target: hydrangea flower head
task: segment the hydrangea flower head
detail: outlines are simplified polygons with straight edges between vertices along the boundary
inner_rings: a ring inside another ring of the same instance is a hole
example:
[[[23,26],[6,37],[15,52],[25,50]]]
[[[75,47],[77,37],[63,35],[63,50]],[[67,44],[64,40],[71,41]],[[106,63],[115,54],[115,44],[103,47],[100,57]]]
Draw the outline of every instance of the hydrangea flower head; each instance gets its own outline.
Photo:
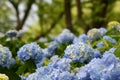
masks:
[[[74,74],[67,71],[61,71],[60,69],[56,69],[52,67],[48,66],[46,66],[44,67],[38,68],[35,73],[32,74],[28,76],[27,80],[78,80],[76,76]]]
[[[113,48],[109,50],[110,51],[105,52],[102,58],[96,58],[92,59],[90,63],[84,66],[80,69],[79,73],[77,73],[77,77],[81,80],[85,80],[83,79],[88,80],[119,80],[120,78],[120,60],[117,58],[116,57],[114,54],[111,54],[111,51],[113,51]]]
[[[96,48],[100,48],[104,47],[104,43],[103,42],[99,42],[96,46],[98,47]]]
[[[51,66],[57,69],[62,69],[60,70],[66,71],[70,70],[70,64],[71,60],[66,58],[61,58],[63,59],[58,58],[57,59],[53,59],[53,61],[49,63],[48,67],[49,66]]]
[[[80,63],[89,62],[93,57],[94,59],[94,50],[88,45],[82,42],[79,43],[70,45],[69,47],[68,45],[65,51],[64,57],[71,59],[73,60],[71,61],[78,62],[82,62]]]
[[[118,31],[120,31],[120,23],[116,21],[112,21],[108,23],[108,27],[116,29]]]
[[[47,57],[48,58],[54,55],[55,51],[59,46],[57,42],[55,41],[53,41],[49,43],[47,48],[43,49],[43,52],[46,58]]]
[[[25,76],[20,76],[21,80],[26,80],[27,77]]]
[[[98,29],[94,28],[90,30],[89,30],[87,34],[89,39],[92,41],[100,38],[105,35],[105,33],[108,31],[104,28],[102,28]]]
[[[87,34],[90,40],[95,40],[100,38],[101,36],[101,34],[99,30],[95,28],[94,28],[90,30],[89,30]]]
[[[64,29],[61,34],[60,34],[54,39],[60,43],[72,42],[75,37],[76,36],[67,29]]]
[[[104,36],[106,34],[107,30],[104,28],[100,28],[98,29],[102,36]]]
[[[104,36],[103,39],[106,40],[107,40],[112,43],[115,44],[117,43],[117,41],[109,36]]]
[[[18,58],[22,61],[26,61],[30,59],[33,59],[35,62],[36,63],[42,62],[44,54],[43,56],[43,54],[42,50],[39,46],[39,45],[36,44],[38,43],[32,42],[34,43],[26,44],[20,48],[18,52],[17,53]]]
[[[12,37],[16,37],[16,36],[18,32],[15,30],[9,30],[6,34],[7,36],[11,38]]]
[[[74,38],[73,43],[77,43],[82,42],[86,43],[88,40],[88,36],[85,34],[80,35],[77,39],[77,37]]]
[[[7,75],[3,74],[0,73],[0,80],[9,80],[9,77]]]
[[[46,43],[47,41],[47,39],[43,37],[40,37],[39,41],[43,43]]]
[[[101,58],[102,56],[99,50],[94,50],[94,57],[97,58]]]
[[[15,60],[12,58],[12,55],[10,51],[7,47],[2,47],[4,46],[0,45],[0,66],[9,68],[11,65],[15,64]]]
[[[105,51],[104,55],[105,54],[109,54],[108,53],[114,54],[114,51],[117,49],[113,47],[114,48],[110,48],[109,51]]]

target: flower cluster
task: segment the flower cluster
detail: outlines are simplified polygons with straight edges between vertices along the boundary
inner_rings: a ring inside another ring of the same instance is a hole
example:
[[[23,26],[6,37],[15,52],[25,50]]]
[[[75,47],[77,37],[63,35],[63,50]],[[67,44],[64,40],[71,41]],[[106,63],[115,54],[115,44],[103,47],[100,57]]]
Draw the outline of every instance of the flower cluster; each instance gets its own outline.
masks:
[[[89,39],[92,41],[96,40],[100,38],[106,34],[107,30],[103,28],[98,29],[94,28],[90,30],[89,30],[87,34]]]
[[[103,38],[101,38],[105,41],[108,41],[113,44],[116,44],[118,42],[113,38],[112,38],[109,36],[103,36]],[[96,44],[97,48],[100,48],[105,47],[105,43],[102,41]]]
[[[115,49],[113,48],[108,51],[106,51],[101,59],[99,58],[94,58],[91,62],[80,69],[79,73],[77,73],[77,76],[79,80],[119,80],[120,78],[120,65],[119,67],[120,63],[120,60],[117,58],[116,58],[114,54],[113,55]]]
[[[55,41],[49,43],[47,48],[43,49],[43,52],[46,58],[48,58],[54,55],[55,51],[59,46],[57,42]]]
[[[54,56],[52,57],[53,59],[52,59],[52,62],[49,63],[49,66],[56,68],[56,69],[60,69],[64,71],[67,71],[70,70],[70,67],[72,67],[70,65],[71,60],[66,58],[62,58],[62,59],[58,58],[58,56]],[[53,58],[54,57],[54,58]]]
[[[12,59],[12,55],[10,51],[7,47],[2,47],[4,46],[0,45],[0,66],[9,68],[11,66],[15,64],[15,61],[13,57]]]
[[[100,48],[104,47],[104,43],[103,42],[99,42],[96,46],[99,48]]]
[[[52,67],[46,66],[44,67],[38,68],[35,73],[32,74],[28,76],[29,77],[25,80],[77,80],[77,78],[74,74],[67,71],[61,71],[60,69],[56,69]]]
[[[109,36],[104,36],[103,39],[106,40],[107,40],[112,43],[115,44],[117,43],[117,41]]]
[[[42,63],[43,57],[44,55],[42,49],[38,46],[40,45],[36,45],[38,44],[34,42],[33,43],[27,44],[21,47],[17,53],[17,55],[19,59],[20,60],[24,62],[25,61],[30,60],[28,59],[33,59],[37,65],[39,62],[39,64]]]
[[[6,74],[1,74],[0,72],[0,80],[9,80],[8,76],[4,75]]]
[[[6,35],[10,38],[11,38],[15,37],[20,38],[24,35],[25,31],[23,30],[18,30],[20,31],[14,30],[10,30],[6,32]]]
[[[73,43],[77,43],[82,42],[86,43],[89,39],[87,35],[85,34],[80,35],[77,39],[77,37],[74,38]]]
[[[37,69],[35,73],[29,75],[27,79],[28,80],[77,80],[77,77],[72,73],[71,73],[67,71],[70,69],[70,63],[69,65],[70,61],[71,60],[67,59],[63,58],[63,59],[58,58],[58,56],[54,56],[54,57],[52,62],[48,64],[48,66],[41,67]]]
[[[73,44],[69,46],[68,45],[65,51],[64,57],[71,59],[75,62],[82,62],[80,63],[89,62],[93,57],[94,59],[94,50],[88,45],[82,42],[78,42],[80,43]]]
[[[116,31],[120,31],[120,23],[116,21],[112,21],[108,23],[108,27],[113,27],[111,28],[118,30]]]
[[[47,42],[47,39],[43,37],[40,37],[39,40],[40,42],[45,43]]]
[[[8,37],[13,38],[11,37],[16,37],[16,36],[18,32],[15,30],[9,30],[6,34]]]
[[[10,48],[10,50],[9,49],[0,45],[0,69],[6,70],[5,71],[15,69],[15,73],[16,74],[12,74],[18,76],[18,78],[21,78],[21,80],[120,80],[120,59],[117,57],[120,57],[119,51],[120,53],[119,41],[118,34],[120,34],[118,31],[116,32],[115,31],[111,32],[110,31],[114,29],[113,28],[109,31],[107,32],[105,28],[96,28],[89,30],[87,34],[82,34],[78,37],[76,36],[67,29],[64,29],[57,37],[47,40],[47,38],[43,38],[42,36],[38,42],[42,42],[39,45],[35,42],[23,45],[12,58],[11,49],[13,53],[15,51]],[[11,39],[18,36],[18,32],[14,31],[10,31],[7,34]],[[1,79],[5,80],[5,75],[4,74],[2,78],[0,73],[0,78]],[[4,71],[2,73],[6,74],[11,80],[11,78],[8,73],[4,73]],[[19,46],[22,46],[18,44],[17,43],[17,48],[14,48],[17,50]],[[114,32],[117,34],[112,35]],[[22,33],[19,37],[19,39],[22,35]],[[14,63],[15,65],[11,67]],[[15,60],[16,60],[16,64],[15,64]],[[8,80],[7,76],[6,80]],[[10,43],[10,42],[11,41],[7,42]],[[42,47],[45,46],[45,48]],[[41,45],[44,44],[43,46]]]
[[[64,29],[61,34],[60,34],[54,39],[60,43],[72,42],[75,37],[76,36],[67,29]]]

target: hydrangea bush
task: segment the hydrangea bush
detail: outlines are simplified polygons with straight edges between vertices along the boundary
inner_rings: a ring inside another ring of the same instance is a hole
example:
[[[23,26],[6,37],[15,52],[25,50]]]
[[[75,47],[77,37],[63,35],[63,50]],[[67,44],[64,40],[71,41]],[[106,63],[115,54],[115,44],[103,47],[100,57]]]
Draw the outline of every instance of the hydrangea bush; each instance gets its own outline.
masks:
[[[120,24],[117,22],[111,22],[107,25],[112,28],[108,29],[102,28],[97,29],[97,28],[90,29],[87,33],[88,34],[82,34],[78,36],[77,36],[67,29],[65,29],[57,36],[51,39],[50,39],[46,37],[42,37],[37,41],[32,42],[30,41],[24,42],[26,41],[22,41],[22,36],[26,33],[22,33],[22,31],[11,30],[7,32],[5,36],[1,37],[0,38],[0,80],[52,80],[120,80],[120,37],[119,39],[120,31]],[[10,38],[10,40],[6,39]]]

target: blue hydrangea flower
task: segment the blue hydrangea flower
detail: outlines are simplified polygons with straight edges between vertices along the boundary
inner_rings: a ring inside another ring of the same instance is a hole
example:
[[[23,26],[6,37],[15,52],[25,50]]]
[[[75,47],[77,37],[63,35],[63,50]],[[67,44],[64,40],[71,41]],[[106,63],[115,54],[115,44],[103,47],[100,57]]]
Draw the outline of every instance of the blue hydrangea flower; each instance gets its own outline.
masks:
[[[38,77],[37,73],[33,73],[29,75],[26,79],[27,80],[39,80]]]
[[[26,80],[27,77],[25,76],[20,76],[21,80]]]
[[[84,42],[85,43],[89,40],[87,35],[85,34],[80,35],[77,39],[77,37],[74,38],[73,43],[76,44],[74,43]]]
[[[104,43],[103,42],[99,42],[96,46],[98,47],[96,48],[100,48],[104,47]]]
[[[112,43],[115,44],[117,43],[117,41],[109,36],[104,36],[103,39],[106,40],[107,40]]]
[[[67,29],[64,29],[61,34],[60,34],[54,39],[60,43],[72,42],[75,37],[76,36]]]
[[[87,34],[89,39],[92,41],[93,41],[100,38],[105,35],[106,31],[107,33],[106,29],[102,28],[98,29],[94,28],[90,30],[89,30]]]
[[[117,30],[118,31],[120,31],[120,23],[116,21],[112,21],[108,23],[108,25],[109,27]]]
[[[71,60],[66,58],[61,58],[63,59],[58,58],[57,59],[53,59],[53,61],[49,63],[48,67],[49,66],[51,66],[57,69],[62,69],[60,70],[66,71],[70,70],[70,64]]]
[[[73,44],[69,46],[68,45],[65,51],[64,57],[71,59],[73,60],[71,61],[78,62],[82,62],[80,63],[89,62],[93,57],[94,59],[94,50],[88,45],[82,42],[74,44]]]
[[[46,43],[47,41],[47,39],[43,37],[40,37],[39,41],[43,43]]]
[[[19,59],[19,60],[24,61],[28,61],[26,60],[33,59],[37,65],[38,62],[39,63],[41,63],[43,59],[44,56],[42,50],[39,46],[40,45],[36,45],[38,44],[34,42],[33,43],[27,44],[21,47],[17,53],[17,55]]]
[[[98,29],[102,36],[104,36],[106,34],[107,30],[104,28],[100,28]]]
[[[110,48],[109,51],[105,51],[105,53],[103,54],[109,53],[114,54],[114,51],[117,49],[113,47],[114,48]]]
[[[53,41],[49,43],[47,48],[43,49],[43,52],[46,58],[48,58],[54,55],[55,51],[59,46],[59,44],[55,41]]]
[[[29,77],[25,80],[78,80],[76,76],[74,74],[67,71],[61,71],[60,69],[56,69],[52,67],[48,66],[43,67],[39,68],[38,68],[35,73],[32,74],[28,76]]]
[[[15,30],[9,30],[6,34],[7,36],[11,38],[12,37],[16,37],[16,36],[18,32]]]
[[[84,66],[80,69],[79,73],[77,73],[77,76],[79,80],[119,80],[120,78],[120,60],[117,58],[116,57],[113,53],[114,53],[113,50],[113,48],[109,50],[110,51],[105,52],[102,58],[96,58],[92,59],[90,63]],[[113,52],[112,54],[110,53]]]
[[[78,79],[79,80],[92,80],[90,78],[90,74],[88,72],[89,66],[86,65],[86,66],[81,67],[80,70],[76,75]]]
[[[54,36],[50,34],[50,35],[47,36],[52,40],[55,40],[55,37]]]
[[[102,56],[99,50],[94,50],[94,57],[97,58],[101,58]]]
[[[9,68],[11,66],[15,64],[15,61],[12,57],[12,55],[10,51],[7,47],[2,47],[4,46],[0,45],[0,66]]]
[[[101,37],[101,34],[99,30],[95,28],[92,29],[87,32],[87,34],[88,36],[91,41],[98,39]]]

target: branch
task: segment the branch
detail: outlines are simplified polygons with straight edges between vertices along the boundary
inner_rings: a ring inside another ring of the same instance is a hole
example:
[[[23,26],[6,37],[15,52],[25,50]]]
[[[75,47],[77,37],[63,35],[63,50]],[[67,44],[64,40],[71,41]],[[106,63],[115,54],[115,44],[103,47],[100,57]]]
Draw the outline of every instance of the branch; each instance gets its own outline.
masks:
[[[44,37],[46,35],[53,29],[63,16],[64,14],[64,12],[61,12],[58,17],[57,20],[52,23],[50,27],[45,33],[39,35],[34,39],[37,40],[41,37]]]
[[[17,23],[18,25],[20,21],[19,14],[19,10],[18,9],[19,3],[14,3],[14,1],[13,0],[9,0],[9,1],[12,5],[15,10],[17,19]]]
[[[36,0],[32,0],[28,1],[27,9],[25,10],[25,14],[23,18],[19,23],[17,26],[17,30],[18,30],[22,29],[23,25],[24,25],[26,20],[27,20],[27,18],[29,15],[29,13],[31,9],[32,5],[35,1]]]

